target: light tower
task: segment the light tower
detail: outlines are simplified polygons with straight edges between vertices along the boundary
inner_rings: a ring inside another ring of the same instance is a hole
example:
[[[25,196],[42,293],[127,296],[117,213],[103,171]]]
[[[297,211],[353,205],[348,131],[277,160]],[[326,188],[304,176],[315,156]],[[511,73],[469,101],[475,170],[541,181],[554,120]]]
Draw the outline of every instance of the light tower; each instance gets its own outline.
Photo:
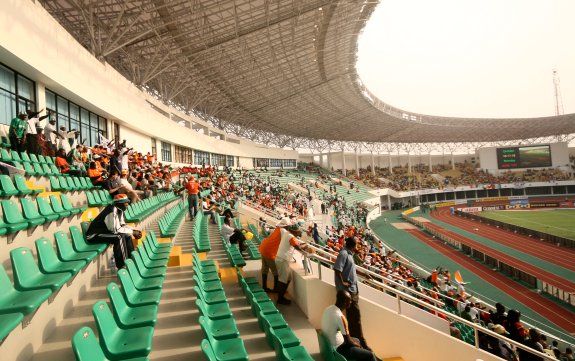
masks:
[[[560,81],[557,69],[553,69],[552,73],[553,75],[554,92],[555,98],[555,114],[556,116],[565,114],[564,113],[562,98],[560,87]]]

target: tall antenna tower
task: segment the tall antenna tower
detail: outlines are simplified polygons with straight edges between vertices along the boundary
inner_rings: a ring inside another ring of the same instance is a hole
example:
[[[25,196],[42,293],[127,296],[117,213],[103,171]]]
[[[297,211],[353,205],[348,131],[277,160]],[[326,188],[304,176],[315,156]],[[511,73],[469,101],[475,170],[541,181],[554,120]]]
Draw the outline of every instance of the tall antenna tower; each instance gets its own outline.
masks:
[[[555,100],[555,114],[556,116],[563,115],[564,111],[561,92],[560,87],[560,81],[557,69],[553,69],[552,73],[553,75],[554,92]]]

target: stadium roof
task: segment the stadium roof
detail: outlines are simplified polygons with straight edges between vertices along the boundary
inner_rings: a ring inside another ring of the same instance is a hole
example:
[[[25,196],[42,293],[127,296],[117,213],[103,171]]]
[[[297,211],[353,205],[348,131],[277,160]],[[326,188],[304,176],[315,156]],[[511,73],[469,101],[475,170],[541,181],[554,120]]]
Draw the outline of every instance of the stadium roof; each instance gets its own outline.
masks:
[[[363,87],[355,69],[358,36],[379,1],[332,0],[39,0],[42,4],[77,40],[97,57],[113,66],[128,79],[144,90],[154,94],[164,102],[200,116],[220,128],[235,134],[248,137],[259,132],[270,132],[284,139],[300,137],[340,141],[421,143],[426,142],[484,142],[530,138],[575,133],[575,114],[553,117],[522,119],[472,119],[426,116],[395,108],[378,99]]]

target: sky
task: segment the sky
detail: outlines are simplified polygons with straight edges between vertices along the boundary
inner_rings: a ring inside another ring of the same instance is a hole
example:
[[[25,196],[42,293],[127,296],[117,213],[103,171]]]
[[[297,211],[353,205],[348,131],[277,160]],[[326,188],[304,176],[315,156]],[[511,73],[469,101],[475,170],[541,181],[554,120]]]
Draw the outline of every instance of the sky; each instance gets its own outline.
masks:
[[[552,71],[556,69],[559,75],[564,113],[575,113],[575,0],[381,0],[360,37],[357,70],[365,86],[384,102],[410,112],[441,116],[474,117],[534,117],[555,115],[555,99]]]

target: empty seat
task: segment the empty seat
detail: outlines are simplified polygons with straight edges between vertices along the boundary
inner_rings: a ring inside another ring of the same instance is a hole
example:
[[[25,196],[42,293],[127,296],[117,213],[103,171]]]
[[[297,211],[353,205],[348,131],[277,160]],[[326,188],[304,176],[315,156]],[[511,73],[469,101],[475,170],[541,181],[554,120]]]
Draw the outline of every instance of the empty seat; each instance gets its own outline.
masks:
[[[232,313],[228,303],[227,302],[214,304],[210,305],[206,304],[202,299],[198,297],[195,302],[201,315],[215,320],[219,319],[230,318],[232,317]]]
[[[62,205],[60,198],[54,195],[50,195],[49,197],[51,206],[55,213],[59,214],[63,217],[67,217],[73,214],[72,211],[65,210]]]
[[[86,260],[61,261],[58,256],[51,243],[47,238],[43,237],[35,241],[37,251],[40,271],[44,273],[55,273],[68,272],[75,276],[86,264]]]
[[[152,340],[154,329],[149,326],[144,326],[136,328],[124,329],[120,328],[116,322],[111,311],[105,301],[97,301],[92,308],[92,312],[100,337],[100,344],[107,358],[114,360],[139,357],[145,357],[151,352]]]
[[[71,212],[71,214],[77,214],[82,212],[86,210],[88,208],[83,209],[81,208],[77,208],[73,206],[70,199],[67,195],[61,193],[60,198],[63,209],[67,211]]]
[[[37,194],[42,192],[42,189],[33,189],[28,186],[25,179],[22,175],[18,174],[14,174],[14,180],[16,187],[20,193],[20,194],[24,195],[31,194]]]
[[[22,213],[24,218],[29,221],[37,221],[41,220],[41,224],[47,222],[47,218],[42,216],[39,212],[36,203],[33,199],[29,198],[21,198],[20,201],[22,208]]]
[[[0,288],[2,291],[0,294],[0,314],[21,313],[27,315],[35,311],[43,302],[49,298],[52,292],[46,289],[34,290],[17,290],[11,282],[6,273],[4,267],[0,266]]]
[[[24,247],[20,247],[12,250],[10,253],[11,262],[14,275],[14,283],[17,290],[28,290],[49,289],[54,292],[61,288],[71,277],[71,273],[56,273],[50,274],[42,273],[35,261],[30,249]]]
[[[121,268],[118,272],[118,277],[120,280],[125,297],[127,303],[132,307],[136,306],[153,305],[158,305],[160,301],[161,295],[161,290],[152,290],[140,291],[136,289],[130,276],[127,270]]]
[[[0,196],[3,197],[8,197],[21,194],[18,190],[14,185],[11,178],[7,175],[0,175]]]
[[[26,220],[23,216],[21,211],[17,204],[12,200],[2,200],[1,202],[5,225],[10,228],[14,231],[26,229],[30,226],[35,226],[44,223],[44,219],[38,219]]]
[[[94,251],[88,251],[80,252],[74,249],[72,242],[66,233],[62,231],[57,231],[54,235],[55,239],[58,249],[58,255],[61,260],[65,261],[84,260],[87,262],[93,261],[92,260],[97,257],[98,253]]]
[[[35,198],[38,206],[39,213],[43,216],[47,218],[47,220],[51,221],[63,218],[63,215],[61,214],[56,213],[48,201],[45,197],[40,196]]]
[[[243,342],[242,338],[234,338],[230,339],[218,340],[214,339],[212,335],[208,334],[207,339],[202,340],[202,350],[207,357],[206,352],[203,348],[207,347],[204,341],[208,341],[209,345],[212,353],[215,358],[208,358],[211,360],[225,361],[229,360],[238,361],[248,360],[248,355]]]
[[[16,328],[22,321],[24,317],[22,313],[10,313],[8,314],[0,314],[0,341],[4,340],[12,330]]]
[[[130,258],[125,260],[126,267],[129,273],[135,287],[139,290],[144,290],[161,289],[163,284],[164,278],[160,276],[156,277],[145,278],[141,275],[134,262]]]
[[[157,315],[158,307],[154,305],[148,305],[133,307],[129,306],[119,286],[116,283],[110,282],[106,288],[111,304],[111,306],[115,320],[120,327],[124,329],[146,326],[155,326],[157,319]]]
[[[234,318],[227,318],[215,320],[204,316],[199,316],[199,322],[201,327],[206,337],[211,334],[214,339],[219,340],[231,339],[239,337],[239,332],[236,325]]]

